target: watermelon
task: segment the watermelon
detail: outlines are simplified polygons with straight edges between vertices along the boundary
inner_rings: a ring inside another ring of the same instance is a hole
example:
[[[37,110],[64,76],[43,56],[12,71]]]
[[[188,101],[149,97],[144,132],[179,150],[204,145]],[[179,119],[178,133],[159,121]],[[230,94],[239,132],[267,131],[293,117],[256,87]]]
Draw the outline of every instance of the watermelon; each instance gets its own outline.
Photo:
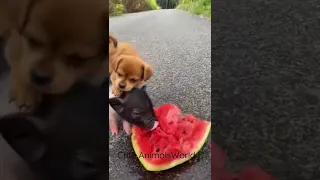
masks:
[[[180,110],[176,105],[170,104],[165,104],[153,109],[159,122],[159,124],[157,128],[151,131],[142,128],[137,126],[133,126],[131,139],[134,151],[139,160],[147,171],[163,171],[172,168],[189,160],[195,155],[197,154],[204,144],[209,134],[211,127],[211,122],[200,120],[190,114],[183,116]]]

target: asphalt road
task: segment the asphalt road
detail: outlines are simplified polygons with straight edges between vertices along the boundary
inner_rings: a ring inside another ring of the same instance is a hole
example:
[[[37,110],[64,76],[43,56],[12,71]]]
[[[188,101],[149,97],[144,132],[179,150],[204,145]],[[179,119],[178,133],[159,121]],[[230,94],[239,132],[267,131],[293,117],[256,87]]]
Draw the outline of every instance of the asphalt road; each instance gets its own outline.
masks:
[[[254,0],[242,1],[232,0],[228,2],[213,4],[213,24],[214,30],[212,35],[214,39],[213,46],[212,78],[213,102],[213,135],[216,142],[221,145],[228,155],[228,165],[230,170],[237,170],[246,165],[259,165],[278,180],[315,180],[320,178],[320,84],[320,19],[319,1],[307,0],[303,1],[293,0],[280,1],[276,0]]]
[[[133,44],[137,49],[143,58],[154,67],[154,75],[151,79],[147,89],[156,107],[157,106],[166,103],[172,103],[177,105],[185,112],[191,113],[202,119],[211,120],[211,22],[183,11],[173,10],[159,10],[126,15],[119,17],[110,18],[110,32],[121,41],[125,41]],[[211,162],[210,153],[207,143],[199,155],[192,163],[185,163],[174,169],[158,173],[147,172],[139,162],[137,158],[125,158],[117,156],[119,152],[124,152],[130,154],[134,153],[129,137],[122,132],[119,136],[109,136],[110,155],[109,164],[110,179],[151,179],[155,180],[159,179],[196,179],[203,180],[211,178]]]

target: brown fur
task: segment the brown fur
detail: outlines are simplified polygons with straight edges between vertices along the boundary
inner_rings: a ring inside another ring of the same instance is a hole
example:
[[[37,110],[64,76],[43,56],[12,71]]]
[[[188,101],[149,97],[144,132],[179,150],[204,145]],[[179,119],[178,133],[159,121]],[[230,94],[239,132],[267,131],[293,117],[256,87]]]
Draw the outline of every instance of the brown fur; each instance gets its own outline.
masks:
[[[126,55],[119,55],[115,60],[111,67],[115,70],[111,73],[112,87],[112,93],[116,96],[120,96],[122,91],[131,91],[132,88],[140,86],[143,82],[147,81],[151,77],[153,73],[153,69],[144,61],[140,58],[136,56]],[[125,88],[121,89],[119,87],[120,84],[125,86]]]
[[[141,58],[137,51],[131,44],[123,42],[118,42],[116,38],[111,35],[109,35],[109,71],[110,75],[114,70],[113,67],[115,66],[111,64],[114,64],[116,60],[119,55],[128,55],[135,56]]]
[[[11,95],[18,107],[26,106],[32,110],[40,103],[43,94],[60,94],[65,92],[76,82],[82,80],[99,84],[103,79],[107,77],[106,69],[108,65],[107,58],[106,41],[108,22],[108,2],[104,0],[1,0],[9,2],[4,7],[9,15],[10,32],[7,39],[7,44],[5,48],[5,56],[11,68],[10,76],[11,80]],[[35,84],[31,80],[31,72],[44,73],[52,78],[51,83],[44,85]],[[5,31],[6,27],[1,27],[0,32]],[[0,22],[2,16],[0,12]]]

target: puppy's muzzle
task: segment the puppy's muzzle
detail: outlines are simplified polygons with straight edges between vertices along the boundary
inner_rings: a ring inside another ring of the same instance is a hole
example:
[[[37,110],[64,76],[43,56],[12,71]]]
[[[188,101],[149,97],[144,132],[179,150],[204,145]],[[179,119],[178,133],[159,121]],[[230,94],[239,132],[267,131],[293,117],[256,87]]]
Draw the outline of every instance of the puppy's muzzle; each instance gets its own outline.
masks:
[[[36,84],[37,85],[44,86],[50,84],[52,81],[52,76],[49,74],[45,72],[34,70],[31,73],[31,79],[32,83]]]

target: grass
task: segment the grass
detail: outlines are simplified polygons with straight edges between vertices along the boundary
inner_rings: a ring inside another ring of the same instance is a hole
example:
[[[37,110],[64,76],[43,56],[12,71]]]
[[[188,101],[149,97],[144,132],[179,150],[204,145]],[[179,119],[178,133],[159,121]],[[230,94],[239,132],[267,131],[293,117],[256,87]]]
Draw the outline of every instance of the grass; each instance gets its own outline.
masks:
[[[118,16],[123,15],[125,11],[125,6],[124,8],[123,4],[115,4],[115,6],[114,13],[111,15],[116,16]]]
[[[109,16],[120,16],[126,13],[134,12],[138,12],[148,10],[154,10],[161,9],[161,7],[157,4],[157,0],[136,0],[133,2],[129,2],[133,0],[109,0]]]
[[[175,8],[177,9],[184,10],[194,14],[198,15],[211,19],[211,0],[180,0],[180,4]]]
[[[113,17],[114,16],[119,16],[123,14],[124,14],[125,10],[125,8],[122,2],[122,0],[109,0],[109,16]]]
[[[158,5],[156,0],[146,0],[147,3],[152,10],[155,10],[160,9],[160,6]]]

